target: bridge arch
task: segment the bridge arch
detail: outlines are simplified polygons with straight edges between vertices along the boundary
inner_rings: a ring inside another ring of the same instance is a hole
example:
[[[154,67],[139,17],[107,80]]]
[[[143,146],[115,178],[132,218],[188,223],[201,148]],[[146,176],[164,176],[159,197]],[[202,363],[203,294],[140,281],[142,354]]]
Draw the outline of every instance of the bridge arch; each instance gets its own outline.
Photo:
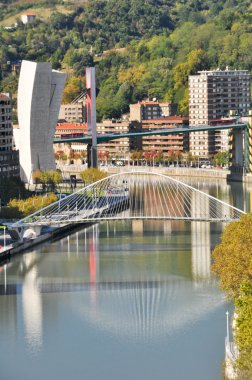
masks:
[[[88,185],[40,210],[25,218],[19,221],[16,225],[24,224],[41,225],[56,225],[72,223],[81,223],[90,221],[113,220],[155,219],[164,220],[218,221],[229,222],[233,220],[238,220],[244,212],[206,193],[178,180],[160,173],[147,172],[143,170],[139,170],[113,174],[94,183]]]

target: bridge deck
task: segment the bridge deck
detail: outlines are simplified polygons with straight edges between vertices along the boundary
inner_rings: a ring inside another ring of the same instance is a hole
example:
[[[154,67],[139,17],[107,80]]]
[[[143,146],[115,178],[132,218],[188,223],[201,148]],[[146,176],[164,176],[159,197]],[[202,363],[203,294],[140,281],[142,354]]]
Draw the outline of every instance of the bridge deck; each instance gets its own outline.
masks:
[[[176,135],[182,133],[182,134],[194,132],[207,131],[211,131],[231,129],[243,129],[247,128],[247,124],[243,123],[235,123],[237,124],[222,125],[210,126],[206,125],[190,126],[182,126],[177,128],[163,129],[154,129],[145,131],[137,132],[117,133],[97,134],[97,144],[112,140],[117,139],[135,137],[143,137],[161,135]],[[89,144],[91,144],[92,140],[90,136],[86,135],[86,136],[78,138],[62,139],[54,139],[54,143],[64,142],[68,143],[73,142],[79,142]]]

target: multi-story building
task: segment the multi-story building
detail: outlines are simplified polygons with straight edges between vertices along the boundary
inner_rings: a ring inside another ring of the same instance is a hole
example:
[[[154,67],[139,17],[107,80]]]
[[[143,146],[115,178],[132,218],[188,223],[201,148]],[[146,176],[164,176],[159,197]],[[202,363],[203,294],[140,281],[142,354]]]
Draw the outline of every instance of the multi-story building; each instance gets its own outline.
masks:
[[[0,179],[8,177],[19,176],[19,161],[18,152],[13,149],[13,139],[12,116],[12,102],[9,96],[5,94],[0,93]]]
[[[62,139],[81,137],[88,134],[88,129],[86,124],[76,123],[58,123],[56,127],[55,138],[59,140],[58,144],[54,144],[54,149],[55,153],[62,152],[68,156],[70,152],[77,153],[81,153],[87,149],[87,145],[79,142],[73,142],[69,144],[59,141]],[[108,156],[112,159],[123,158],[127,156],[129,151],[142,149],[141,138],[119,138],[121,139],[111,140],[98,145],[98,156]],[[131,123],[118,120],[106,120],[102,123],[97,123],[97,133],[102,134],[125,133],[139,130],[140,126],[139,123]]]
[[[129,157],[129,152],[140,150],[144,152],[161,153],[166,157],[173,153],[178,155],[184,152],[188,152],[189,147],[188,138],[188,134],[182,133],[174,135],[169,135],[137,136],[138,132],[149,130],[174,128],[178,127],[187,126],[189,121],[188,117],[178,116],[171,116],[158,119],[137,121],[106,120],[101,123],[97,123],[97,134],[109,134],[120,133],[137,132],[133,137],[124,137],[117,139],[107,141],[98,145],[98,155],[102,160],[102,157],[108,157],[112,160],[122,159],[127,161]],[[58,123],[56,129],[55,138],[60,139],[58,143],[53,145],[55,153],[60,153],[69,157],[69,153],[80,154],[87,149],[86,144],[75,142],[68,144],[61,141],[61,139],[82,137],[88,133],[86,124],[76,123]]]
[[[128,157],[128,152],[136,150],[142,150],[142,139],[137,137],[131,137],[129,138],[122,138],[108,141],[104,143],[98,145],[98,154],[100,153],[101,155],[106,152],[108,152],[109,156],[113,159],[123,158]],[[101,134],[106,133],[121,133],[136,132],[141,130],[141,125],[137,122],[130,122],[118,120],[106,120],[102,123],[97,123],[97,132]]]
[[[142,148],[143,152],[150,151],[162,152],[165,158],[171,153],[180,154],[184,152],[188,152],[189,149],[188,134],[182,133],[174,135],[161,135],[147,136],[142,138]],[[169,116],[164,118],[153,120],[143,120],[141,124],[143,130],[167,129],[171,128],[172,129],[178,127],[188,126],[189,121],[188,117],[178,116]]]
[[[231,111],[237,115],[242,116],[247,114],[250,108],[250,85],[251,77],[247,70],[229,70],[227,67],[226,70],[199,71],[197,75],[193,75],[189,76],[189,121],[190,125],[208,125],[212,120],[220,118],[227,117]],[[208,132],[196,132],[190,134],[190,151],[195,155],[202,157],[208,157],[214,154],[221,149],[227,149],[227,132],[220,133]]]
[[[59,142],[54,144],[54,150],[55,154],[63,156],[63,155],[69,158],[70,153],[77,153],[81,154],[82,152],[86,152],[86,144],[81,143],[77,142],[67,143],[62,142],[61,139],[76,138],[82,137],[88,134],[88,130],[87,125],[82,123],[58,122],[56,128],[54,137],[59,140]]]
[[[130,120],[133,121],[137,121],[141,122],[143,120],[151,120],[156,119],[167,116],[172,116],[176,114],[177,110],[177,104],[166,102],[158,103],[160,102],[154,101],[143,101],[135,104],[131,104],[130,107]]]
[[[66,122],[73,123],[81,123],[85,122],[85,109],[82,101],[79,102],[71,104],[64,104],[60,106],[59,119],[60,120],[65,120]]]

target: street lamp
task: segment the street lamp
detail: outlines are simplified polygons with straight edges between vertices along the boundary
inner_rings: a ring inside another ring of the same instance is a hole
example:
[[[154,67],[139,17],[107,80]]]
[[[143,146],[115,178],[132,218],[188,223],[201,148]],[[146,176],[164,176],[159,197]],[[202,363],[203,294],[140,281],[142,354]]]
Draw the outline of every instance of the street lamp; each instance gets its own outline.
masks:
[[[226,319],[227,321],[226,320],[227,326],[227,343],[229,343],[229,313],[227,310],[226,315]]]
[[[0,228],[4,230],[4,236],[3,234],[4,242],[4,251],[6,247],[6,235],[5,234],[6,226],[0,226]]]

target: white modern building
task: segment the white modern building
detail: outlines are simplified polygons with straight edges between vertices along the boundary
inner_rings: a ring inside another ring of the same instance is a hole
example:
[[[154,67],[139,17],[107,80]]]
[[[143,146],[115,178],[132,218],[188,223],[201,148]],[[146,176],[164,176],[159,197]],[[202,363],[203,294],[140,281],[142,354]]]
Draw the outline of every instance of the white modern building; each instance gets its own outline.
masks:
[[[62,95],[66,79],[66,74],[52,69],[51,63],[43,62],[39,63],[22,60],[18,89],[18,113],[19,129],[15,131],[15,139],[18,150],[19,148],[21,178],[24,182],[28,183],[32,182],[32,173],[36,170],[55,170],[55,163],[53,147],[53,141],[58,118]]]

